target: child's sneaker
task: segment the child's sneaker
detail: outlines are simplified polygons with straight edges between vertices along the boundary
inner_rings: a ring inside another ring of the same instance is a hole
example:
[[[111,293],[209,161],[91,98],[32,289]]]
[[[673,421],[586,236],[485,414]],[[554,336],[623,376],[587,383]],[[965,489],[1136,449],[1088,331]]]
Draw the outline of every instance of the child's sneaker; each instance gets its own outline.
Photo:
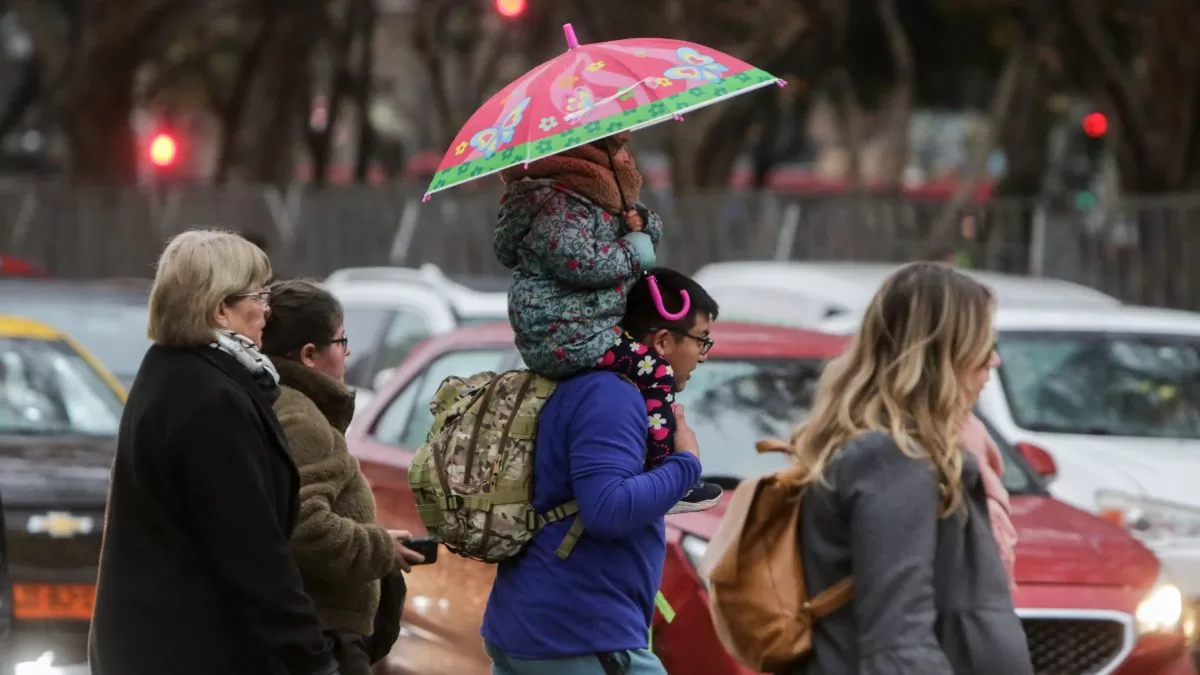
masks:
[[[722,488],[715,484],[699,481],[692,488],[668,513],[672,514],[696,512],[712,509],[719,504],[723,493]]]

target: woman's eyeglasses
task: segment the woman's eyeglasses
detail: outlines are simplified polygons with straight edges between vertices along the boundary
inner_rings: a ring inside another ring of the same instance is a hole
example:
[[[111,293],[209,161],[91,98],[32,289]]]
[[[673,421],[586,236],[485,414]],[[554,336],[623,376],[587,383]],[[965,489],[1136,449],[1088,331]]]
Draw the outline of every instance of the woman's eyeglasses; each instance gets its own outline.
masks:
[[[264,291],[245,293],[236,294],[229,296],[229,299],[234,301],[249,298],[255,298],[262,306],[269,306],[270,302],[271,290],[264,290]]]

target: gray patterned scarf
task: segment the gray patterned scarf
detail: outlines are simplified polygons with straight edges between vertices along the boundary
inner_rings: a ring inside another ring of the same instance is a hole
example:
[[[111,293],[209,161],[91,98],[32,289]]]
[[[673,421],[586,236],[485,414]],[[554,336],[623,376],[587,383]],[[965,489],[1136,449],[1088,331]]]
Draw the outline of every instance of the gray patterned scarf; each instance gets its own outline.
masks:
[[[274,365],[258,348],[251,340],[240,334],[226,330],[218,330],[216,334],[216,340],[211,346],[233,357],[239,364],[245,368],[260,385],[267,389],[276,389],[279,385],[280,377]]]

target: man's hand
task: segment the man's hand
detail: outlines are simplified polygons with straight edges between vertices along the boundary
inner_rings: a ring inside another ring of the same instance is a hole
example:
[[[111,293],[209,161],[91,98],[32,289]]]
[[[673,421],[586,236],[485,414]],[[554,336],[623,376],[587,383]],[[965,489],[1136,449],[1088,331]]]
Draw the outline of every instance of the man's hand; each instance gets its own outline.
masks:
[[[675,441],[675,452],[687,452],[694,455],[698,460],[700,457],[698,441],[695,433],[688,424],[685,415],[684,407],[680,404],[675,404],[673,408],[676,420]]]
[[[424,562],[424,556],[404,546],[404,542],[412,538],[408,531],[400,530],[388,530],[388,534],[391,536],[394,545],[395,569],[399,571],[410,572],[413,566]]]

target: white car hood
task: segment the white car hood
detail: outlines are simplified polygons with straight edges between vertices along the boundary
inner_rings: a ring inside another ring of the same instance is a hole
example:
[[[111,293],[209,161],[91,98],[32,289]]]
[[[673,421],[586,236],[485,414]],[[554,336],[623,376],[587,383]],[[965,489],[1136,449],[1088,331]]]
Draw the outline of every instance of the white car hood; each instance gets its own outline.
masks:
[[[1049,487],[1060,497],[1090,510],[1095,508],[1094,491],[1102,489],[1118,490],[1145,497],[1191,506],[1200,506],[1200,492],[1195,488],[1200,475],[1200,440],[1168,439],[1158,438],[1090,436],[1027,432],[1022,434],[1028,440],[1042,447],[1052,455],[1059,466],[1059,476],[1072,476],[1071,482],[1078,488],[1089,488],[1077,494],[1058,495],[1054,482]]]

